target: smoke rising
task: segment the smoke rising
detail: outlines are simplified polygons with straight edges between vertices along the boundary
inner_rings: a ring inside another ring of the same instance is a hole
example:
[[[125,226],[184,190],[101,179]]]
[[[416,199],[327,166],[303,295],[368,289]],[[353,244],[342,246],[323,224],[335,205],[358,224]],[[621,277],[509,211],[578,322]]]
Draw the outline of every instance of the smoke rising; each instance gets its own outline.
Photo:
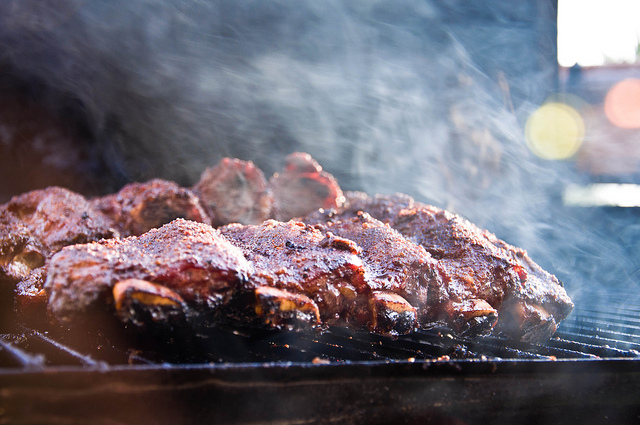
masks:
[[[459,213],[513,244],[525,247],[534,259],[564,280],[570,292],[577,293],[584,283],[631,285],[639,266],[617,221],[611,217],[607,225],[596,210],[567,210],[560,205],[563,185],[588,180],[569,162],[554,163],[534,158],[525,145],[522,128],[527,116],[554,88],[555,62],[544,56],[545,43],[555,43],[553,9],[522,1],[503,5],[499,2],[387,1],[190,1],[98,1],[74,0],[52,3],[14,0],[0,3],[0,62],[8,72],[49,86],[57,98],[74,99],[90,131],[87,140],[95,157],[104,162],[108,181],[116,188],[124,182],[162,177],[193,185],[202,170],[227,155],[253,161],[268,174],[277,170],[291,151],[307,151],[340,180],[343,189],[380,193],[406,192],[419,199]]]

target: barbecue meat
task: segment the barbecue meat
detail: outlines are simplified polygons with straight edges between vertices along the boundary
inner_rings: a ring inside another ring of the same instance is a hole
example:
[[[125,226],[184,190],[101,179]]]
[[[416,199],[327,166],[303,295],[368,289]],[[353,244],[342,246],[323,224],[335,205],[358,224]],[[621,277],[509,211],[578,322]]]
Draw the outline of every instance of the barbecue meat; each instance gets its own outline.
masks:
[[[248,292],[255,298],[256,311],[263,321],[272,326],[292,329],[319,326],[346,326],[392,336],[415,330],[427,304],[427,292],[431,281],[441,279],[436,263],[423,248],[409,241],[385,224],[362,213],[357,217],[344,221],[319,221],[311,226],[296,221],[282,222],[271,220],[257,226],[230,225],[220,228],[221,232],[235,245],[239,246],[256,268],[249,280]]]
[[[210,224],[211,220],[197,196],[188,189],[180,187],[175,182],[159,179],[154,179],[144,183],[132,183],[125,186],[117,193],[94,199],[93,203],[96,208],[113,220],[122,236],[140,235],[151,229],[159,227],[177,218],[182,218],[194,221]]]
[[[284,170],[280,173],[275,174],[269,181],[269,186],[275,199],[274,216],[277,220],[284,221],[304,216],[320,208],[328,209],[342,206],[344,199],[343,193],[334,177],[325,171],[309,154],[297,152],[287,156]]]
[[[199,181],[193,188],[194,191],[208,210],[213,219],[213,223],[215,227],[231,223],[258,224],[271,217],[274,201],[268,186],[267,181],[262,171],[251,162],[228,158],[224,158],[214,167],[208,168],[203,172]]]
[[[118,309],[117,313],[123,321],[136,325],[148,324],[139,314],[143,313],[152,321],[162,322],[169,318],[176,318],[176,310],[193,323],[206,323],[216,320],[223,306],[227,304],[240,283],[246,280],[253,270],[239,249],[231,245],[217,230],[206,224],[178,219],[158,229],[153,229],[138,237],[105,240],[88,244],[81,244],[65,248],[51,258],[45,287],[50,293],[48,308],[52,316],[67,326],[93,310],[101,311]]]
[[[59,187],[51,187],[46,189],[33,191],[15,197],[0,207],[0,284],[15,284],[28,276],[33,269],[43,266],[46,259],[67,245],[82,243],[113,237],[118,235],[111,221],[96,209],[81,195]]]
[[[540,341],[550,337],[555,331],[559,322],[571,312],[573,304],[557,278],[543,270],[529,258],[524,250],[511,246],[486,230],[481,229],[459,216],[435,207],[421,204],[404,195],[370,197],[357,193],[349,193],[347,203],[348,207],[340,213],[340,217],[352,216],[361,210],[365,210],[393,227],[410,240],[424,247],[439,263],[445,270],[446,279],[440,284],[432,285],[428,296],[434,320],[444,319],[455,331],[462,332],[471,327],[492,325],[497,317],[496,331],[501,331],[526,342]]]
[[[428,302],[428,289],[434,286],[442,286],[444,271],[424,248],[410,241],[386,224],[373,218],[368,213],[358,212],[355,216],[342,219],[333,216],[331,212],[325,213],[318,212],[315,216],[315,227],[325,232],[330,232],[353,241],[363,250],[360,254],[366,270],[366,282],[372,294],[380,295],[385,294],[384,299],[393,299],[395,303],[402,302],[405,306],[405,314],[413,313],[413,320],[402,320],[391,329],[385,329],[383,323],[389,325],[392,321],[376,314],[372,314],[373,323],[371,327],[379,333],[405,333],[414,329],[420,324],[425,324],[431,315]],[[383,310],[375,307],[380,303],[370,302],[368,307],[378,312]]]
[[[245,226],[233,224],[220,228],[221,233],[242,250],[255,269],[248,282],[247,291],[255,298],[256,310],[265,323],[277,328],[300,329],[349,322],[353,320],[352,309],[366,294],[365,271],[361,260],[357,255],[361,249],[352,241],[325,233],[299,222],[291,221],[285,223],[267,219],[263,224]]]

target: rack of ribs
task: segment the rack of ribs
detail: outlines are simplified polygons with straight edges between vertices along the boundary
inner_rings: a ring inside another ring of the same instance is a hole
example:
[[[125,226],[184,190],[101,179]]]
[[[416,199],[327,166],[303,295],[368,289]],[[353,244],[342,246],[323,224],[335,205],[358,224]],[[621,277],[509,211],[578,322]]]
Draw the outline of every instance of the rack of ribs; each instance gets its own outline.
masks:
[[[541,341],[550,337],[555,331],[558,324],[573,310],[573,304],[562,284],[556,277],[545,271],[530,258],[524,250],[510,245],[486,230],[481,229],[459,216],[436,207],[415,202],[411,197],[401,194],[389,196],[376,195],[372,197],[360,192],[351,192],[346,195],[346,207],[339,212],[329,213],[333,220],[343,219],[367,211],[373,216],[388,224],[408,239],[424,247],[445,271],[445,280],[431,286],[429,292],[430,318],[435,321],[442,320],[457,333],[482,333],[493,329],[525,342]],[[315,213],[312,218],[317,220],[319,213]]]
[[[393,336],[442,323],[458,334],[469,336],[497,332],[528,343],[549,338],[574,307],[560,281],[533,262],[525,251],[510,245],[452,212],[417,202],[408,195],[372,196],[358,192],[342,193],[336,181],[305,153],[291,154],[283,171],[269,180],[250,162],[226,159],[204,173],[192,190],[161,180],[130,184],[117,193],[88,201],[81,196],[57,187],[25,194],[0,207],[0,283],[15,285],[17,310],[26,313],[48,309],[49,317],[67,326],[95,311],[114,316],[127,327],[140,329],[215,326],[220,323],[265,326],[270,328],[296,330],[345,326]]]

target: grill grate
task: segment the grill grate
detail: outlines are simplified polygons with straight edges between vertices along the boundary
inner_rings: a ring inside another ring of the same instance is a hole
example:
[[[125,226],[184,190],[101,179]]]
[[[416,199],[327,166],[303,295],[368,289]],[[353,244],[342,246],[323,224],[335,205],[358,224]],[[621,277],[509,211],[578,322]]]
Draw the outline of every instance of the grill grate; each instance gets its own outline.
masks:
[[[563,323],[557,335],[561,338],[585,345],[599,346],[611,352],[611,356],[616,357],[615,352],[627,352],[634,354],[640,351],[640,304],[637,300],[637,295],[626,296],[618,294],[590,294],[588,298],[576,302],[577,307],[575,312]]]
[[[23,328],[4,329],[0,338],[0,423],[181,423],[277,424],[308,423],[346,424],[365,423],[456,423],[479,424],[540,423],[596,425],[602,423],[636,424],[640,418],[637,395],[640,390],[640,353],[636,328],[639,316],[632,306],[603,312],[594,305],[576,303],[578,307],[553,338],[541,345],[516,344],[496,335],[469,340],[451,335],[447,329],[437,327],[394,339],[337,328],[322,334],[278,332],[249,329],[218,329],[207,337],[158,340],[156,335],[121,339],[123,333],[61,333]]]
[[[289,362],[315,363],[384,361],[389,362],[452,360],[494,360],[509,359],[532,360],[640,358],[640,306],[621,303],[623,298],[593,297],[591,302],[583,302],[561,326],[555,336],[544,344],[533,345],[514,342],[495,336],[467,339],[451,335],[447,329],[436,327],[393,339],[367,333],[358,333],[343,329],[334,329],[321,334],[266,331],[251,329],[220,329],[205,337],[182,340],[169,337],[160,344],[152,337],[141,343],[137,338],[123,340],[101,333],[71,335],[21,328],[16,332],[0,334],[0,369],[14,368],[39,369],[58,366],[105,367],[112,365],[144,365],[224,363]],[[617,305],[616,309],[601,310],[602,306]]]
[[[150,364],[292,362],[347,362],[441,360],[461,359],[480,360],[520,359],[529,360],[624,358],[640,358],[639,344],[633,341],[636,335],[611,330],[612,324],[602,333],[600,322],[588,321],[581,317],[576,317],[546,343],[537,345],[519,344],[494,336],[478,338],[473,340],[454,337],[444,328],[433,328],[395,339],[364,333],[355,333],[341,328],[319,334],[256,331],[251,329],[218,331],[209,337],[198,339],[197,345],[188,345],[185,356],[184,346],[177,342],[164,345],[131,348],[98,335],[96,348],[77,348],[71,343],[65,343],[46,333],[30,329],[18,334],[4,334],[0,339],[0,368],[42,368],[56,366],[104,367],[123,364],[134,365]],[[612,336],[630,338],[625,341],[610,338]],[[591,329],[584,324],[593,324]]]

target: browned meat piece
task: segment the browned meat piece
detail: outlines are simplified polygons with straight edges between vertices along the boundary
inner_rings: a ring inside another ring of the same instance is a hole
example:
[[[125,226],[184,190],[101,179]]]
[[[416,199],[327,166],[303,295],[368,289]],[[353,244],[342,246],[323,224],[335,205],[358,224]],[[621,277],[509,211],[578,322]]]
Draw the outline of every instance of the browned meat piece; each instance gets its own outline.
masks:
[[[214,167],[206,169],[202,174],[198,183],[193,187],[193,191],[197,194],[201,201],[208,209],[213,220],[213,226],[219,226],[231,223],[258,224],[270,217],[272,211],[274,200],[267,186],[267,181],[263,173],[252,162],[236,159],[224,158]]]
[[[246,258],[255,265],[255,274],[250,277],[248,290],[255,298],[255,309],[264,322],[272,326],[292,329],[319,326],[349,326],[359,329],[365,328],[382,335],[396,335],[414,331],[427,303],[427,293],[430,281],[440,279],[436,264],[423,248],[410,242],[388,226],[364,214],[347,221],[319,221],[312,226],[293,221],[285,223],[271,220],[257,226],[228,225],[220,229],[225,236],[244,251]]]
[[[180,305],[179,313],[193,322],[215,320],[222,306],[227,304],[238,287],[252,273],[252,266],[246,260],[239,249],[233,246],[215,229],[209,225],[178,219],[158,229],[153,229],[139,237],[105,240],[98,242],[67,247],[51,258],[45,287],[50,293],[48,308],[53,317],[70,326],[75,320],[92,311],[116,310],[119,317],[128,324],[141,325],[146,324],[144,316],[161,322],[166,318],[176,318],[175,307]]]
[[[246,258],[254,264],[255,270],[248,282],[247,291],[255,297],[256,310],[267,324],[279,328],[296,329],[349,322],[355,318],[352,313],[354,305],[364,302],[368,289],[365,280],[365,271],[361,260],[357,255],[360,249],[354,242],[331,234],[325,234],[314,228],[295,221],[285,223],[267,219],[262,225],[245,225],[233,224],[220,228],[221,233],[243,251]],[[356,326],[364,325],[358,322]]]
[[[556,277],[544,271],[528,257],[525,251],[505,243],[489,232],[481,229],[459,216],[432,206],[423,205],[403,196],[384,197],[380,196],[368,198],[358,194],[350,195],[350,208],[357,208],[343,211],[341,216],[347,216],[363,208],[390,225],[411,240],[423,246],[444,268],[450,279],[431,287],[429,304],[433,307],[434,319],[443,319],[455,330],[460,332],[477,323],[493,322],[498,318],[496,330],[505,332],[515,338],[529,342],[540,341],[550,337],[555,331],[559,322],[571,312],[573,305],[562,285]]]
[[[367,305],[360,307],[366,316],[369,309],[373,310],[373,323],[369,328],[379,333],[390,334],[405,333],[415,329],[419,323],[424,324],[430,317],[428,298],[428,289],[433,286],[442,286],[442,276],[444,272],[433,258],[420,246],[410,241],[395,230],[366,213],[358,212],[355,217],[340,219],[332,217],[332,213],[316,214],[317,228],[354,241],[363,249],[361,255],[366,271],[366,281],[373,296]]]
[[[125,186],[117,193],[94,199],[93,203],[96,208],[112,219],[120,232],[123,236],[140,235],[153,228],[157,228],[177,218],[182,218],[194,221],[210,224],[211,220],[195,194],[188,189],[178,186],[175,182],[159,179],[154,179],[144,183],[132,183]]]
[[[284,221],[303,216],[320,208],[328,209],[340,207],[344,201],[343,194],[334,177],[323,169],[308,153],[293,153],[287,157],[285,169],[280,173],[274,175],[268,182],[275,199],[275,218],[279,220]]]
[[[27,277],[33,269],[43,266],[47,258],[65,246],[113,237],[118,235],[111,221],[91,205],[83,196],[62,188],[52,187],[47,189],[33,191],[13,198],[8,202],[0,207],[0,284],[7,283],[14,285],[19,281]]]

